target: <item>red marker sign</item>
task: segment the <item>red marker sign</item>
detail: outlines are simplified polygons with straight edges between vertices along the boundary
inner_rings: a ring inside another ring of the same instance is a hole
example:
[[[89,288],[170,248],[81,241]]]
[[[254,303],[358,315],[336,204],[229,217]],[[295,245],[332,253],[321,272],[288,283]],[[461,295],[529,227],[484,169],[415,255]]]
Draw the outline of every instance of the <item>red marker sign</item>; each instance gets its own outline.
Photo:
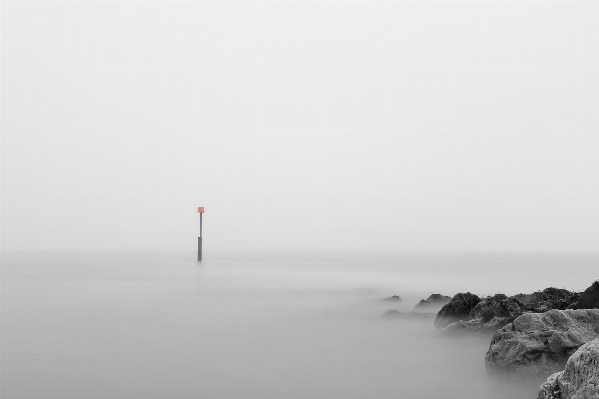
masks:
[[[198,211],[196,212],[200,213],[204,213],[204,207],[198,207]]]

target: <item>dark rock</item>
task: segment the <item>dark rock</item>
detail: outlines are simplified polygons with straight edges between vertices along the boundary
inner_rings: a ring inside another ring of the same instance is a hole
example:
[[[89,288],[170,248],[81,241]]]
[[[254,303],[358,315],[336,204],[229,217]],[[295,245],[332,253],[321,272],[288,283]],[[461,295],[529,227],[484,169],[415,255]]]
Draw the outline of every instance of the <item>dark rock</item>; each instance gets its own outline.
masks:
[[[573,292],[563,289],[549,287],[542,291],[538,291],[531,294],[518,294],[511,297],[520,301],[524,306],[524,310],[537,313],[542,313],[552,309],[564,310],[566,308],[579,300],[581,294],[577,292]]]
[[[599,280],[597,280],[588,288],[583,292],[577,302],[569,306],[569,308],[574,309],[599,309]]]
[[[404,314],[402,313],[397,310],[393,309],[388,309],[390,310],[385,311],[383,315],[385,317],[394,317],[392,318],[400,317]]]
[[[496,294],[482,299],[471,311],[469,319],[456,322],[450,324],[441,331],[446,332],[456,332],[460,331],[479,332],[491,332],[503,327],[512,322],[519,316],[523,314],[523,307],[521,302],[513,298],[509,298],[503,294]]]
[[[448,296],[446,296],[439,294],[431,294],[427,300],[423,299],[415,306],[414,310],[422,312],[425,311],[434,311],[432,310],[438,311],[443,306],[448,303],[452,299]]]
[[[581,292],[572,292],[565,289],[560,289],[552,287],[543,290],[543,293],[549,296],[549,302],[553,309],[563,310],[567,308],[572,304],[578,302],[581,296]]]
[[[459,293],[454,296],[449,303],[445,304],[437,314],[434,324],[437,328],[445,328],[450,324],[462,320],[466,320],[470,317],[470,313],[475,306],[480,302],[480,298],[476,295],[469,292],[465,293]]]
[[[599,336],[599,310],[558,310],[554,309],[543,313],[526,313],[518,317],[514,321],[494,333],[485,361],[486,366],[488,371],[514,371],[527,374],[542,373],[553,373],[563,369],[568,358],[581,346]]]
[[[547,380],[540,388],[538,394],[537,399],[594,399],[599,398],[599,339],[595,339],[581,346],[568,360],[565,367],[565,370],[551,375]]]
[[[401,298],[397,295],[393,295],[393,296],[386,298],[382,299],[382,301],[401,301]]]

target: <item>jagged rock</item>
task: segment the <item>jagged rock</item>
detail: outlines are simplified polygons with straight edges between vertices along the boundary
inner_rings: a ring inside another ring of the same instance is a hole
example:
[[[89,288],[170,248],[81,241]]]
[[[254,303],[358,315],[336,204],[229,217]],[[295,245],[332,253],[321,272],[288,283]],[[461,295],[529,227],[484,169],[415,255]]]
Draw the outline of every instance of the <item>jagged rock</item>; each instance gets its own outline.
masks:
[[[383,315],[385,317],[400,317],[404,314],[394,309],[390,309],[386,311],[385,311]]]
[[[553,374],[549,376],[546,382],[542,384],[539,390],[538,394],[537,399],[562,399],[562,395],[561,390],[557,382],[558,377],[562,375],[564,372],[559,372]]]
[[[599,309],[599,280],[597,280],[588,288],[582,293],[578,302],[573,304],[568,307],[574,309]]]
[[[537,313],[526,313],[518,317],[514,321],[494,333],[489,349],[486,354],[485,363],[488,371],[514,371],[527,374],[542,373],[552,373],[563,369],[568,358],[581,346],[599,336],[599,310],[558,310],[554,309],[541,314]]]
[[[538,291],[531,294],[518,294],[511,297],[520,301],[524,306],[524,310],[538,313],[542,313],[552,309],[564,310],[569,306],[579,300],[581,293],[569,291],[565,289],[561,289],[553,287],[549,287],[542,291]]]
[[[451,297],[438,294],[431,294],[427,300],[423,299],[415,306],[414,311],[425,312],[435,310],[440,310],[441,307],[450,302]]]
[[[450,324],[441,331],[446,332],[456,332],[460,331],[479,332],[487,332],[494,331],[512,322],[519,316],[523,314],[522,303],[513,298],[509,298],[503,294],[497,294],[482,299],[471,311],[469,319],[456,322]]]
[[[397,295],[393,295],[393,296],[386,298],[385,298],[380,301],[401,301],[401,298]]]
[[[465,293],[459,293],[454,296],[449,303],[445,304],[437,314],[434,324],[437,328],[445,328],[450,324],[459,321],[469,319],[471,310],[480,302],[480,298],[476,295],[469,292]]]
[[[599,398],[599,338],[582,345],[568,360],[566,364],[565,370],[551,375],[547,380],[540,388],[538,394],[537,399],[595,399]]]

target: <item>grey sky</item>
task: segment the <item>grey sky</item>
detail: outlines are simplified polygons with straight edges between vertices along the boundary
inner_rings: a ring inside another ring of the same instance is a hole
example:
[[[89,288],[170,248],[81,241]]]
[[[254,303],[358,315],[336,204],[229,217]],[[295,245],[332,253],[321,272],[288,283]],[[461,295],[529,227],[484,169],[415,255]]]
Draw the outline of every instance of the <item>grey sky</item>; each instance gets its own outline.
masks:
[[[110,2],[2,2],[1,248],[5,250],[68,249],[195,250],[199,206],[205,206],[204,250],[599,250],[599,79],[599,2],[576,2],[117,2]]]

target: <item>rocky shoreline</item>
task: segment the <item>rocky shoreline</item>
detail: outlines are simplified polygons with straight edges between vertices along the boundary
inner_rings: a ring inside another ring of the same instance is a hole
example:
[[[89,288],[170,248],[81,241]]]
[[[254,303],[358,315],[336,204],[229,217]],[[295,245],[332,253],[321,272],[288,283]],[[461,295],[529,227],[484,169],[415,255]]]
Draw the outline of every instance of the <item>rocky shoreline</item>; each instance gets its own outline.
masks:
[[[496,294],[482,298],[469,292],[456,294],[452,298],[439,294],[433,294],[427,299],[421,300],[411,312],[401,312],[391,309],[384,313],[385,317],[434,317],[434,325],[441,334],[463,335],[484,333],[493,334],[485,359],[485,366],[490,373],[541,374],[551,374],[539,390],[537,399],[599,399],[599,279],[583,292],[573,292],[552,287],[529,294],[519,294],[508,297],[504,294]]]

